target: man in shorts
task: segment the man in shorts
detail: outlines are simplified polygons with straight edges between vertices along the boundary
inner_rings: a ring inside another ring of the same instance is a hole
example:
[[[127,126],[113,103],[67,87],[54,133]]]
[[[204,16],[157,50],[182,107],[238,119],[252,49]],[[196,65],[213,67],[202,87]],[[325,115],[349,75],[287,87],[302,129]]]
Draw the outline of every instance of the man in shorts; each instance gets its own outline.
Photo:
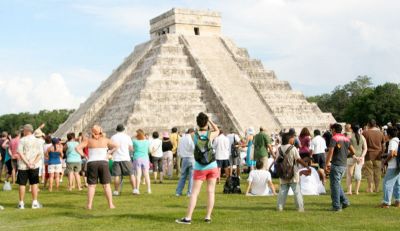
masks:
[[[39,169],[40,161],[43,155],[43,150],[42,146],[40,142],[33,134],[33,125],[28,124],[23,127],[24,137],[20,141],[18,148],[18,153],[20,154],[20,158],[18,161],[18,173],[17,182],[19,185],[19,200],[18,209],[24,209],[24,201],[26,186],[28,179],[32,189],[31,191],[32,195],[32,209],[38,209],[43,207],[37,200],[38,195]]]
[[[121,124],[119,124],[116,129],[117,133],[110,138],[114,143],[118,144],[119,148],[114,152],[113,157],[112,174],[114,177],[114,185],[115,189],[113,193],[114,196],[118,196],[120,193],[120,185],[121,181],[120,176],[129,176],[133,191],[136,187],[136,180],[134,175],[133,168],[132,164],[130,160],[130,154],[133,150],[133,147],[131,139],[125,132],[125,127]]]

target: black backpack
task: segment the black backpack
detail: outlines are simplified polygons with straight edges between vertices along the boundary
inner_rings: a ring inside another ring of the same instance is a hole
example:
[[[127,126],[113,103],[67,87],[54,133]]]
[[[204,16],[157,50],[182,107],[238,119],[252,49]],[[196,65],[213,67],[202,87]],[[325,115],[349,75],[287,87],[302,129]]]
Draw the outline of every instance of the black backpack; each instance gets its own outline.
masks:
[[[212,147],[210,140],[210,132],[207,132],[207,136],[206,137],[202,136],[200,136],[197,131],[195,135],[197,139],[197,141],[195,144],[194,157],[197,162],[202,165],[207,165],[215,161],[216,160],[215,155],[214,149]]]
[[[236,140],[235,137],[235,135],[233,135],[233,142],[231,146],[231,155],[233,159],[239,157],[240,155],[240,153],[239,148],[235,147],[239,144]]]
[[[286,151],[284,154],[280,146],[279,151],[279,155],[274,165],[274,168],[278,177],[285,180],[291,180],[294,176],[294,168],[296,161],[294,158],[293,162],[290,162],[288,158],[288,154],[294,147],[292,144]]]
[[[240,183],[240,178],[234,175],[229,177],[228,177],[225,183],[223,191],[224,194],[241,194]]]

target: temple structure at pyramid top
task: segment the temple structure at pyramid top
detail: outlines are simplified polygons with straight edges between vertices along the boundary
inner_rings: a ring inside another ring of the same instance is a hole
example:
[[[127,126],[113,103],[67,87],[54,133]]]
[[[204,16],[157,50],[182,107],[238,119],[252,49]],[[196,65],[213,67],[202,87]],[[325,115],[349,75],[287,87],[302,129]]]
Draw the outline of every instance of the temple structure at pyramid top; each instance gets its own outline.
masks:
[[[263,126],[270,132],[276,132],[282,129],[294,128],[298,130],[303,127],[325,129],[335,120],[330,113],[323,113],[316,104],[308,102],[302,93],[291,89],[289,82],[278,79],[273,71],[265,68],[260,60],[250,58],[246,49],[237,47],[234,42],[221,34],[221,15],[217,12],[173,8],[150,21],[150,40],[136,46],[134,50],[123,62],[58,129],[55,135],[63,138],[69,132],[88,132],[93,124],[100,124],[108,135],[114,134],[117,124],[125,124],[128,134],[133,135],[136,129],[140,128],[149,133],[156,131],[164,131],[176,127],[182,130],[195,126],[196,115],[200,112],[206,112],[226,131],[235,131],[243,135],[246,128]]]
[[[165,34],[197,35],[208,36],[214,35],[219,36],[221,33],[221,17],[220,13],[213,11],[190,10],[186,9],[174,8],[151,20],[150,21],[150,34],[152,39],[158,36]]]

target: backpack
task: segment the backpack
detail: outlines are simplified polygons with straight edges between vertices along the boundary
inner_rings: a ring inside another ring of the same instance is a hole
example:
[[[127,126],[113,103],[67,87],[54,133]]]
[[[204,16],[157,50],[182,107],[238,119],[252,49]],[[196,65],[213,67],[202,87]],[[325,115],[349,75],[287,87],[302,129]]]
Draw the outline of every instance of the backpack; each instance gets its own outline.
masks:
[[[294,176],[294,168],[296,160],[294,158],[293,162],[289,162],[288,153],[295,147],[292,145],[287,149],[285,153],[284,154],[280,146],[279,151],[279,155],[275,164],[274,167],[276,171],[277,176],[282,179],[287,180],[291,180]]]
[[[195,144],[194,157],[197,162],[202,165],[207,165],[215,161],[216,160],[215,155],[214,149],[212,147],[210,140],[210,132],[207,132],[207,137],[201,136],[196,131],[195,137],[197,140],[195,138]]]
[[[233,142],[231,146],[231,155],[233,159],[239,157],[240,155],[239,149],[235,146],[239,144],[238,143],[235,138],[235,134],[233,137]]]
[[[240,178],[234,175],[229,177],[228,177],[225,183],[223,191],[224,194],[241,194],[240,183]]]

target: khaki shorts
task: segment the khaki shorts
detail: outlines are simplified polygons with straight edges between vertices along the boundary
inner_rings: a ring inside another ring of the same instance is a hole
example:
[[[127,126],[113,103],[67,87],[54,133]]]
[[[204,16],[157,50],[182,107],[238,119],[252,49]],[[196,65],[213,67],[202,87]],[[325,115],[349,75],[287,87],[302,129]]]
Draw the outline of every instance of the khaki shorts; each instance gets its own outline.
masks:
[[[80,172],[82,168],[82,164],[80,163],[67,163],[67,166],[68,172],[72,173],[70,172],[78,173]]]
[[[48,165],[48,173],[61,173],[63,172],[62,165],[63,164],[56,164],[54,165]]]

